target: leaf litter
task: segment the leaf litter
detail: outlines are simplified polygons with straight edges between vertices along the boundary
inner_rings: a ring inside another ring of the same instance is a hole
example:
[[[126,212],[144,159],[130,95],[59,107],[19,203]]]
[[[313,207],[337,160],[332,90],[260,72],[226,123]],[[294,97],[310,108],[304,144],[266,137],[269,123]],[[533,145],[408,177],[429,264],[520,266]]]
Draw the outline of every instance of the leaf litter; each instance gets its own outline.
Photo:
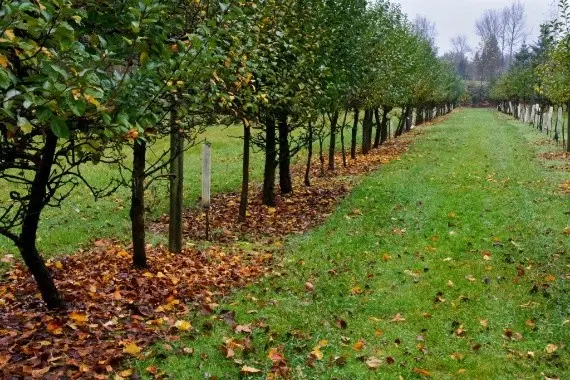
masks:
[[[397,159],[406,152],[414,136],[422,134],[420,129],[394,140],[343,166],[341,154],[336,155],[337,170],[321,176],[317,161],[312,166],[312,187],[304,187],[300,181],[305,167],[293,166],[294,194],[278,197],[276,207],[263,206],[257,193],[260,187],[254,183],[246,223],[239,224],[227,215],[238,216],[239,193],[224,193],[214,196],[210,212],[213,240],[220,244],[204,249],[186,249],[180,255],[171,254],[164,246],[146,247],[150,267],[146,270],[136,270],[131,267],[132,253],[112,240],[96,240],[90,250],[47,262],[48,267],[67,305],[67,310],[53,312],[46,309],[42,302],[33,279],[25,268],[15,260],[9,260],[12,269],[4,275],[0,287],[0,370],[3,378],[20,377],[45,378],[121,378],[133,375],[133,370],[120,368],[126,358],[144,358],[149,346],[159,341],[177,341],[181,334],[193,334],[192,322],[186,320],[191,309],[213,312],[216,300],[236,289],[247,285],[272,271],[273,254],[265,249],[259,252],[243,250],[233,243],[243,240],[257,242],[271,240],[275,242],[290,234],[301,234],[324,221],[355,184],[358,176],[377,170],[381,165]],[[188,209],[184,214],[184,235],[189,240],[202,240],[205,215],[199,209]],[[280,348],[270,350],[269,359],[274,363],[269,373],[273,376],[290,377],[290,370]],[[162,234],[168,230],[168,217],[163,217],[148,229]],[[259,369],[243,365],[240,372],[245,375],[260,373]],[[314,348],[313,357],[320,361],[324,345]],[[248,326],[236,326],[238,332],[248,333]],[[233,356],[230,347],[226,355]],[[159,372],[155,367],[149,373]],[[306,289],[312,292],[312,284]]]

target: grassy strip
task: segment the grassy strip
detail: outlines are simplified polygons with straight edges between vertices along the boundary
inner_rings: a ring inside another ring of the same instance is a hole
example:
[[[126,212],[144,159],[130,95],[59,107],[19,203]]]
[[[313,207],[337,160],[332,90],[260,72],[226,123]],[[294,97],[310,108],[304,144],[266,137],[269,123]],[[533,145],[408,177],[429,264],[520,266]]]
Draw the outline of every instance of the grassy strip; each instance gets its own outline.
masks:
[[[164,371],[174,378],[197,378],[201,377],[236,378],[244,364],[261,370],[261,375],[286,366],[292,378],[418,378],[429,375],[439,379],[458,377],[510,379],[569,376],[570,296],[568,284],[570,237],[563,232],[568,225],[568,199],[557,192],[557,185],[569,175],[547,169],[536,158],[539,147],[533,143],[539,134],[527,126],[487,110],[466,110],[455,114],[445,125],[435,126],[401,159],[367,178],[339,208],[326,224],[311,233],[289,240],[277,275],[230,297],[217,309],[235,312],[206,317],[195,316],[193,333],[187,339],[158,346],[147,361],[135,363],[139,374]],[[276,351],[285,357],[274,366],[268,354],[276,361]],[[232,327],[233,320],[243,328]]]
[[[75,252],[82,246],[88,249],[91,239],[117,238],[121,241],[128,241],[130,222],[129,216],[130,198],[129,189],[123,188],[111,197],[95,201],[89,195],[89,190],[83,186],[78,187],[60,209],[46,208],[39,228],[38,247],[47,258]],[[213,174],[212,191],[216,193],[236,190],[241,182],[241,162],[243,142],[240,138],[243,133],[240,126],[209,128],[201,138],[212,143],[213,151]],[[185,153],[185,201],[187,206],[193,205],[200,195],[201,187],[201,147],[197,146]],[[168,209],[167,185],[166,181],[158,181],[156,186],[147,192],[148,205],[152,210],[150,217],[156,217]],[[117,169],[111,166],[92,165],[85,168],[84,173],[87,179],[96,186],[104,186],[111,177],[119,175]],[[252,181],[262,178],[263,158],[260,153],[252,153]],[[155,154],[159,155],[169,144],[168,139],[164,139],[154,146],[147,157],[151,162]],[[11,241],[0,236],[0,253],[14,253]],[[162,235],[149,236],[149,242],[154,244],[165,241]],[[10,189],[0,189],[0,194]]]

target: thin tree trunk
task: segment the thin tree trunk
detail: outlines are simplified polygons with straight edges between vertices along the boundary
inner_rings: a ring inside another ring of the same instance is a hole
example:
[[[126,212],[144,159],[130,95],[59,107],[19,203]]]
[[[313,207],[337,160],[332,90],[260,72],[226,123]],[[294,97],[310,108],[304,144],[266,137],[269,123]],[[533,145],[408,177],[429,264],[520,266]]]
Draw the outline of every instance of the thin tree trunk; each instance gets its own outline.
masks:
[[[376,149],[380,146],[382,125],[381,120],[379,114],[379,110],[377,107],[375,110],[374,108],[374,112],[376,123],[376,127],[374,143],[373,147]]]
[[[343,122],[340,129],[341,135],[341,148],[342,154],[343,166],[346,167],[347,165],[346,153],[345,144],[345,138],[344,133],[348,112],[348,108],[346,108],[345,111]]]
[[[363,128],[362,147],[362,151],[364,155],[368,154],[371,148],[371,137],[372,131],[373,115],[373,111],[370,109],[365,110],[365,115],[363,121]]]
[[[248,203],[249,181],[250,152],[251,129],[249,124],[245,121],[243,122],[244,134],[243,156],[242,169],[242,184],[238,222],[241,223],[246,220]]]
[[[183,235],[182,230],[183,207],[184,161],[183,147],[184,141],[179,129],[176,124],[176,115],[175,111],[171,111],[171,117],[170,151],[171,156],[170,173],[171,177],[170,188],[170,202],[169,225],[169,250],[173,253],[182,253],[182,240]]]
[[[289,194],[293,192],[292,182],[290,168],[290,162],[289,131],[288,118],[287,114],[280,115],[278,129],[279,127],[279,179],[281,194]]]
[[[395,133],[395,137],[398,137],[402,135],[404,130],[405,116],[404,110],[403,109],[401,115],[399,119],[398,126]]]
[[[388,140],[389,134],[388,128],[389,116],[388,117],[390,111],[392,110],[388,107],[383,107],[383,113],[381,131],[381,138],[380,143],[383,144]]]
[[[360,112],[358,108],[354,108],[354,120],[352,129],[351,144],[351,159],[356,159],[357,141],[358,126],[359,120],[359,116]]]
[[[329,118],[330,124],[330,138],[328,158],[328,170],[333,171],[335,170],[335,162],[336,140],[336,136],[338,124],[339,112],[335,110]]]
[[[131,222],[131,233],[133,245],[133,263],[134,267],[140,269],[147,268],[147,263],[145,241],[145,210],[144,191],[146,156],[146,141],[139,139],[135,141],[133,149],[133,161],[132,194],[130,214]]]
[[[306,168],[305,172],[304,181],[305,186],[311,186],[310,177],[311,165],[313,153],[313,126],[311,121],[309,121],[308,124],[309,141],[308,150],[308,154]]]
[[[64,307],[63,302],[52,278],[50,273],[38,251],[36,246],[37,236],[37,231],[41,213],[45,206],[47,193],[47,187],[55,157],[58,138],[48,129],[45,144],[42,150],[41,162],[38,169],[35,174],[31,189],[28,206],[25,212],[21,233],[16,243],[20,253],[26,265],[34,277],[43,300],[49,309],[58,309]]]
[[[265,160],[264,173],[263,196],[262,195],[263,204],[269,206],[275,206],[276,203],[274,190],[275,184],[276,166],[275,166],[277,154],[276,149],[276,128],[275,121],[271,116],[266,121],[266,139]]]
[[[411,109],[410,107],[406,107],[405,110],[405,131],[408,132],[411,130],[411,119],[410,112],[411,114]],[[440,106],[440,114],[441,116],[443,111],[441,107]]]

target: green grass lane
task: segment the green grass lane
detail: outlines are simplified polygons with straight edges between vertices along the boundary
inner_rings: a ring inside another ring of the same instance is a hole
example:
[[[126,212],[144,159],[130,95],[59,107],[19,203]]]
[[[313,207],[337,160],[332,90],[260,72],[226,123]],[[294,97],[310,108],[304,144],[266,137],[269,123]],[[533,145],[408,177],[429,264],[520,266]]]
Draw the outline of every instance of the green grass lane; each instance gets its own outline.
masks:
[[[257,368],[266,374],[272,366],[267,354],[271,348],[280,347],[295,379],[373,379],[422,378],[419,368],[429,372],[433,378],[511,379],[566,378],[570,377],[570,300],[568,283],[570,271],[570,237],[562,232],[570,224],[568,196],[557,194],[557,185],[569,175],[549,170],[536,158],[538,134],[532,128],[488,110],[463,110],[455,113],[444,123],[427,129],[405,156],[365,179],[324,225],[307,235],[288,240],[277,274],[226,299],[219,308],[235,311],[238,324],[254,323],[250,349],[236,348],[234,358],[225,358],[220,348],[228,338],[243,340],[246,335],[234,333],[220,318],[195,316],[192,336],[170,344],[175,350],[164,350],[159,343],[156,357],[137,364],[141,373],[154,364],[174,378],[203,378],[208,375],[226,379],[238,377],[242,364]],[[320,340],[328,340],[321,360],[307,360]],[[383,363],[375,370],[369,369],[365,361],[373,356]],[[180,347],[193,347],[194,355],[178,354]],[[306,281],[313,283],[313,292],[306,291]],[[354,347],[360,339],[365,345]]]

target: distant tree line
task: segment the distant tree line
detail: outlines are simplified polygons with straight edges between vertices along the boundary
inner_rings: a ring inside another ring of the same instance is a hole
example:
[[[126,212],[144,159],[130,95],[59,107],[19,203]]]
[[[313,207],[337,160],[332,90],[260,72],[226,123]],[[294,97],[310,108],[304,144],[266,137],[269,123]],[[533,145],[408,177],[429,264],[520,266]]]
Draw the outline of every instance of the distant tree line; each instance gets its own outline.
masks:
[[[570,151],[570,129],[567,124],[570,117],[570,0],[559,0],[559,14],[557,18],[549,23],[542,25],[539,39],[531,46],[523,45],[514,57],[513,66],[495,82],[491,92],[492,99],[497,103],[500,110],[534,126],[550,135],[557,141],[562,140],[565,151]],[[568,113],[567,119],[564,113]]]

